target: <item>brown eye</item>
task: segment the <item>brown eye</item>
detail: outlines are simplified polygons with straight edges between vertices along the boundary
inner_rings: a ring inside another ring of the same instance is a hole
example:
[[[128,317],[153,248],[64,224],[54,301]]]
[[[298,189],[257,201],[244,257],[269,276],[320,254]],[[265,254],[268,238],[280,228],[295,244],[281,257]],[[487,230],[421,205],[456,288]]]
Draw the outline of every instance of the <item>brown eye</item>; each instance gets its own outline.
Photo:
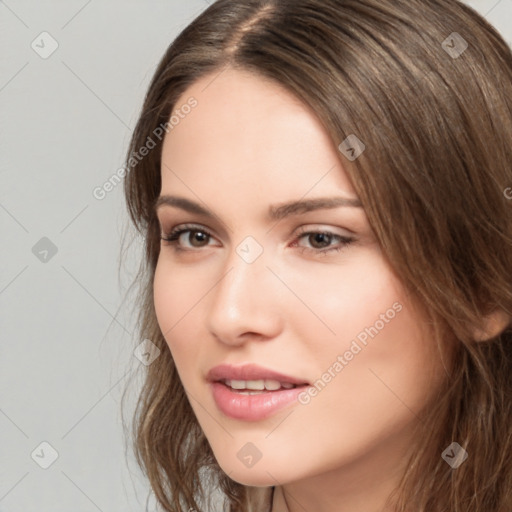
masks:
[[[185,250],[204,247],[207,246],[209,241],[212,236],[209,232],[201,228],[183,226],[173,230],[168,235],[164,234],[160,238],[169,245],[175,246],[175,250]]]
[[[294,241],[294,246],[297,245],[302,252],[306,251],[311,252],[314,254],[326,254],[334,251],[339,252],[355,240],[353,239],[355,238],[347,237],[326,231],[310,231],[306,232],[302,232],[297,238],[297,240],[307,240],[309,244],[305,245]],[[333,243],[333,241],[338,241],[338,243]]]
[[[204,232],[196,230],[188,230],[189,234],[188,236],[188,240],[191,244],[192,246],[197,247],[201,247],[203,246],[205,241],[208,242],[209,236],[209,235]]]
[[[318,249],[322,249],[329,246],[334,235],[327,233],[322,233],[312,233],[308,235],[308,239],[313,247]]]

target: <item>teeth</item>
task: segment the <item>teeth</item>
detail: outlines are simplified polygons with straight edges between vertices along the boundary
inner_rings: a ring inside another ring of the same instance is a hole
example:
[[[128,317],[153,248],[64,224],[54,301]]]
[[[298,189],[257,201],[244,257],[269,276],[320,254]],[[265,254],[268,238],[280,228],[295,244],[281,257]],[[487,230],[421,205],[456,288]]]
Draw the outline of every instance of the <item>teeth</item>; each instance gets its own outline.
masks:
[[[242,380],[225,380],[226,385],[231,388],[237,390],[243,390],[260,391],[264,390],[273,391],[277,390],[281,388],[289,389],[295,387],[295,385],[290,383],[280,383],[279,381],[268,379],[260,380],[250,380],[246,381]]]

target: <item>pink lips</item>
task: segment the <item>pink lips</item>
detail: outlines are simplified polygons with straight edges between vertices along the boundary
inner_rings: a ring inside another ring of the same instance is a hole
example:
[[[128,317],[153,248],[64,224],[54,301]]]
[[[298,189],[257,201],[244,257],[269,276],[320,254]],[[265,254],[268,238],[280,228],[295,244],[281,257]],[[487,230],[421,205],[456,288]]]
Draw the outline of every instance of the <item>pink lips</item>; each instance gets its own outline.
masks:
[[[266,418],[292,403],[297,401],[298,396],[308,384],[305,380],[290,376],[253,364],[248,364],[241,366],[221,365],[213,368],[208,372],[207,377],[215,401],[219,410],[227,416],[236,419],[248,421],[257,421]],[[255,394],[244,394],[231,388],[223,381],[228,380],[267,380],[296,385],[297,387],[286,389],[282,388],[274,391],[264,390]]]

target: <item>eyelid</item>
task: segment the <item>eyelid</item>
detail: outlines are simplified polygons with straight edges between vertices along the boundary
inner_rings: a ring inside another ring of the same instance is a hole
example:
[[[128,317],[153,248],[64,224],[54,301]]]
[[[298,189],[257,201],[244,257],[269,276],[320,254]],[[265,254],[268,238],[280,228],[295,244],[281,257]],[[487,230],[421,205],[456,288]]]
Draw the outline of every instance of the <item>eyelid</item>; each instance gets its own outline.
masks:
[[[295,236],[298,236],[306,233],[313,232],[327,232],[337,236],[344,237],[352,237],[356,233],[346,228],[342,228],[330,226],[323,226],[319,223],[315,224],[314,223],[311,225],[300,226]],[[339,232],[336,230],[342,230],[342,229],[346,232]]]

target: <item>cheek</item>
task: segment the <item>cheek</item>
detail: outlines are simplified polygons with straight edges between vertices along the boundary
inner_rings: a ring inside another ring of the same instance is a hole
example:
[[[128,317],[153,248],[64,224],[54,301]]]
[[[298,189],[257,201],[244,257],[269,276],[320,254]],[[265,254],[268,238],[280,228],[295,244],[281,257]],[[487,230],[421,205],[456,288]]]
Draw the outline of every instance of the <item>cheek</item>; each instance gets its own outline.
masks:
[[[175,360],[178,367],[182,367],[181,362],[187,363],[188,358],[192,357],[197,353],[198,345],[193,343],[193,339],[199,339],[196,334],[198,326],[196,321],[191,323],[190,319],[194,314],[194,309],[204,295],[206,290],[198,284],[201,280],[190,278],[191,273],[181,273],[174,268],[162,256],[158,261],[155,271],[153,290],[153,296],[156,316],[160,328]]]
[[[316,265],[314,271],[288,273],[283,269],[283,280],[290,284],[296,296],[290,298],[294,303],[292,324],[301,326],[300,333],[308,332],[307,336],[297,334],[297,339],[309,340],[315,344],[317,350],[328,352],[347,350],[350,346],[350,341],[358,335],[364,338],[366,328],[378,323],[379,328],[382,323],[381,316],[394,317],[396,312],[393,306],[403,293],[397,280],[386,265],[379,252],[368,247],[347,254],[346,259],[340,259],[339,264]]]
[[[328,350],[323,350],[319,378],[321,382],[314,407],[331,411],[331,428],[325,429],[333,435],[337,430],[353,436],[370,439],[379,432],[391,432],[418,417],[444,377],[443,368],[433,339],[429,337],[424,320],[405,295],[391,286],[374,289],[381,299],[362,304],[360,308],[353,305],[348,309],[343,322],[338,322],[340,333],[337,343],[331,343]]]
[[[381,406],[401,409],[408,416],[407,406],[418,412],[443,375],[442,367],[433,338],[428,333],[424,315],[412,303],[399,280],[378,253],[360,251],[357,259],[334,271],[329,265],[318,269],[314,280],[307,277],[296,283],[297,293],[306,298],[311,312],[296,313],[292,323],[301,327],[296,332],[297,339],[308,345],[308,359],[316,369],[315,379],[320,379],[317,406],[326,407],[335,402],[341,406],[338,410],[358,412],[357,417],[367,416],[368,421],[375,421],[374,413],[378,410],[385,415]]]

